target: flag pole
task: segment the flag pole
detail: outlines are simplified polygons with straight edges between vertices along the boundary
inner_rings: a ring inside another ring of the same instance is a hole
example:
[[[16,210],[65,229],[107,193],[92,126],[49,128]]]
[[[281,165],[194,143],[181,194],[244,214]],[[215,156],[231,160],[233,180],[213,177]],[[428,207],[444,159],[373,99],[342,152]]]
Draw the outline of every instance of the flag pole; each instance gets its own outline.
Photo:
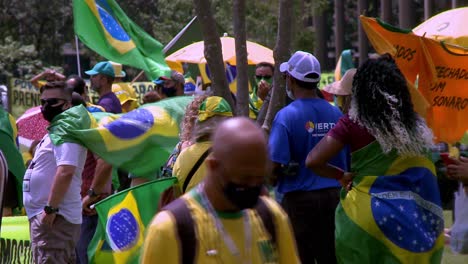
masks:
[[[79,43],[77,35],[75,35],[75,45],[77,61],[77,68],[78,74],[81,78],[81,73],[80,60],[79,47]]]
[[[130,85],[131,85],[136,81],[143,75],[144,71],[142,71],[144,70],[140,71],[140,73],[132,80]]]
[[[185,32],[195,21],[197,17],[198,16],[194,16],[190,22],[179,32],[178,33],[163,49],[163,53],[165,54],[180,38]],[[140,78],[144,71],[141,71],[131,82],[131,84]]]

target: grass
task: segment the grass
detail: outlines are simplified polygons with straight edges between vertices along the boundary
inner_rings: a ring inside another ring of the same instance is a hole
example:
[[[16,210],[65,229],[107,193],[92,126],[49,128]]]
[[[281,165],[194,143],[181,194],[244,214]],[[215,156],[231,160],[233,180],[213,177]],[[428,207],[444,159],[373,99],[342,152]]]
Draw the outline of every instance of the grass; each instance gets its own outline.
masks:
[[[462,255],[456,254],[452,252],[449,245],[446,245],[444,250],[444,254],[442,259],[442,263],[447,264],[464,264],[468,263],[468,255]],[[452,226],[452,211],[444,211],[444,213],[445,227],[448,228]]]

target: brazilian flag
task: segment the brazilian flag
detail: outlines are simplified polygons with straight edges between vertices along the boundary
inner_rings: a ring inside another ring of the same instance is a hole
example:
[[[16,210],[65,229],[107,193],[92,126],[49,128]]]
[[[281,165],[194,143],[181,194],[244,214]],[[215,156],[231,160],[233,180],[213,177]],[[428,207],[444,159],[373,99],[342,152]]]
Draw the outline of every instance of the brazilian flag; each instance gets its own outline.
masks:
[[[440,263],[444,246],[444,238],[443,233],[444,223],[443,212],[435,174],[435,168],[429,157],[415,156],[409,157],[400,156],[394,151],[385,155],[376,141],[357,151],[352,153],[352,171],[358,173],[349,192],[342,191],[341,200],[336,212],[336,253],[339,263]]]
[[[15,120],[12,115],[7,112],[0,106],[0,151],[2,151],[6,159],[9,171],[15,176],[18,198],[19,207],[22,207],[22,189],[21,185],[23,180],[25,169],[22,156],[19,151],[17,147],[17,128]]]
[[[151,80],[156,79],[161,76],[168,75],[170,70],[165,61],[162,44],[153,38],[131,20],[114,0],[73,0],[73,5],[74,25],[75,33],[85,45],[107,59],[123,64],[128,65],[144,70]]]
[[[138,263],[140,253],[140,249],[144,240],[145,229],[157,212],[157,207],[161,193],[176,182],[176,177],[166,178],[143,184],[113,195],[97,203],[95,208],[98,214],[98,225],[94,236],[88,248],[88,258],[91,263],[114,263],[119,264],[134,263]]]
[[[51,140],[56,146],[65,142],[71,142],[81,144],[115,167],[123,169],[139,177],[154,177],[160,170],[179,140],[179,126],[184,116],[186,107],[193,97],[182,96],[163,100],[158,102],[144,105],[126,114],[113,114],[101,112],[89,113],[84,106],[76,106],[62,113],[55,118],[48,128]]]

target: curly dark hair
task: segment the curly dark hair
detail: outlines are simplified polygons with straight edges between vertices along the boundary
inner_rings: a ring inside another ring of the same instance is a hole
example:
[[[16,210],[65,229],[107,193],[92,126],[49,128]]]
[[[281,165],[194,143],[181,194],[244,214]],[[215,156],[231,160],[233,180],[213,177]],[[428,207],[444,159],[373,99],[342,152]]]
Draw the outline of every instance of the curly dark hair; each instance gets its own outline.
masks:
[[[200,95],[195,97],[194,97],[193,101],[187,105],[185,114],[183,120],[181,124],[181,129],[180,140],[183,141],[191,141],[193,134],[195,123],[198,117],[198,114],[199,108],[202,103],[208,96],[209,95]]]
[[[422,154],[425,148],[429,147],[432,143],[432,133],[423,120],[413,109],[413,105],[407,83],[405,78],[393,59],[388,53],[384,55],[376,58],[368,59],[364,64],[359,67],[353,80],[351,109],[349,111],[350,118],[356,121],[367,129],[378,141],[385,153],[395,148],[401,153],[410,154]]]

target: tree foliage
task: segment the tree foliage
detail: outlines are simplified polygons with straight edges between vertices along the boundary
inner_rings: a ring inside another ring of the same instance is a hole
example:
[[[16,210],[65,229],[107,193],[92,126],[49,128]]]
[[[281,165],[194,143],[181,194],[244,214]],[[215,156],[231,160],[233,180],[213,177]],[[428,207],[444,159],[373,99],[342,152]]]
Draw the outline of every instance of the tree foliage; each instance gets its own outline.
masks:
[[[0,0],[0,33],[3,37],[0,41],[0,46],[9,46],[14,42],[24,48],[17,46],[18,50],[25,50],[34,48],[35,52],[30,52],[26,58],[18,52],[9,53],[10,59],[2,60],[4,65],[9,61],[23,61],[22,69],[34,70],[31,74],[35,74],[42,70],[40,67],[49,67],[54,64],[63,67],[65,62],[62,47],[66,44],[74,46],[73,13],[71,0],[54,0],[44,1],[40,0],[14,1]],[[167,44],[195,15],[193,1],[181,0],[155,0],[151,1],[143,0],[116,0],[130,18],[151,35],[163,44]],[[246,35],[248,40],[254,41],[272,49],[276,42],[279,0],[257,0],[255,1],[246,1]],[[306,23],[314,10],[330,2],[326,0],[293,0],[295,19],[291,29],[293,33],[292,48],[312,50],[314,40],[311,25]],[[233,0],[212,0],[213,13],[217,22],[229,35],[233,36],[233,19],[232,14]],[[101,60],[100,56],[89,50],[84,50],[85,56],[91,57],[91,61]],[[39,68],[24,66],[29,60],[42,62]],[[12,73],[15,65],[4,66]],[[11,56],[19,56],[13,60]],[[225,32],[219,32],[220,36]]]
[[[29,78],[30,74],[29,73],[42,68],[42,62],[37,59],[37,52],[34,45],[23,45],[19,42],[12,39],[12,37],[6,37],[3,41],[3,45],[0,45],[0,84],[6,84],[9,77],[24,77]]]

